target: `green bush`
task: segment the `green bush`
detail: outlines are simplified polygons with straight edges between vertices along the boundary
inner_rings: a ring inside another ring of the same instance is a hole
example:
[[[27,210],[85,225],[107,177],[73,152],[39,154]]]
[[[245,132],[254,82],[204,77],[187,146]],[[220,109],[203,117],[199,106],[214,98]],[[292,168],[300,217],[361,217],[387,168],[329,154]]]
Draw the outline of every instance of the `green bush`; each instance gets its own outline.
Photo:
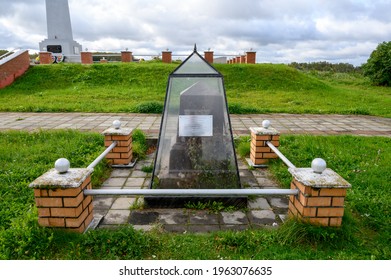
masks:
[[[163,112],[163,103],[155,101],[150,101],[148,102],[142,102],[135,106],[135,107],[134,111],[137,113],[154,113],[159,114]]]
[[[372,52],[366,64],[362,66],[365,76],[369,77],[373,84],[378,85],[387,86],[391,86],[391,41],[387,42],[384,42],[378,45],[376,49]]]
[[[258,109],[251,107],[246,107],[240,104],[236,103],[233,103],[228,105],[229,113],[234,114],[245,114],[260,113]]]

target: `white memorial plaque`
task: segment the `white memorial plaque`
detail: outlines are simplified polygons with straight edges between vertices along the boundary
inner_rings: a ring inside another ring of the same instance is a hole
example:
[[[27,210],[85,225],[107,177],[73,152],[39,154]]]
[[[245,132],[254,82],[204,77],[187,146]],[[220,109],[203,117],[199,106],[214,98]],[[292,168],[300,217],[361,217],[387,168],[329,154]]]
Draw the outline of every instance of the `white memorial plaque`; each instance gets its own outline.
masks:
[[[213,136],[213,115],[179,115],[179,137],[189,137],[196,136],[200,137]]]

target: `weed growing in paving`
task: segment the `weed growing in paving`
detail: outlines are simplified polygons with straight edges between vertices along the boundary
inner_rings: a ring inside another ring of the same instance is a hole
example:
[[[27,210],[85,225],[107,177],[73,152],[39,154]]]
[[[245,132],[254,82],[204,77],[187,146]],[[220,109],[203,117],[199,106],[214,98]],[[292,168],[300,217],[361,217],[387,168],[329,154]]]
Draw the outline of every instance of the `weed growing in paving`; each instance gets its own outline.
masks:
[[[238,210],[238,207],[232,205],[226,206],[223,202],[215,201],[210,201],[204,202],[199,201],[195,202],[189,202],[185,204],[185,208],[197,210],[206,210],[211,213],[218,213],[222,211],[231,212]]]
[[[132,133],[132,148],[133,154],[136,158],[140,159],[144,159],[146,156],[147,149],[148,149],[146,140],[146,136],[144,132],[143,131],[139,129],[135,129]]]

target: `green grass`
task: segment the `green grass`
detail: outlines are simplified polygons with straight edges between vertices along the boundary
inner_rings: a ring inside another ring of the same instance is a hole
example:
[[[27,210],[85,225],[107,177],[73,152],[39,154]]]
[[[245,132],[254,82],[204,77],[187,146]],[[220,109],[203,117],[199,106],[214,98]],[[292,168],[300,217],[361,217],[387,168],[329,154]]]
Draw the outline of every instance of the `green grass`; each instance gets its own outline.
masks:
[[[386,240],[391,240],[391,174],[390,170],[391,156],[391,138],[374,137],[338,136],[340,137],[324,136],[284,136],[281,139],[279,150],[297,167],[309,167],[313,159],[317,157],[322,157],[327,162],[327,166],[335,171],[348,181],[352,185],[352,189],[348,191],[347,200],[348,207],[357,215],[359,220],[368,228],[375,231]],[[289,187],[289,183],[291,178],[285,167],[278,162],[274,162],[271,169],[281,181],[285,187]]]
[[[297,167],[308,167],[314,157],[322,157],[326,159],[328,166],[340,174],[352,184],[352,189],[348,191],[345,214],[341,228],[325,228],[289,221],[277,229],[269,229],[249,230],[238,232],[227,231],[208,234],[175,234],[162,232],[158,229],[149,233],[134,230],[130,225],[114,230],[102,229],[79,234],[39,227],[33,192],[28,186],[33,180],[52,167],[56,158],[63,157],[69,158],[72,167],[86,167],[103,149],[103,138],[100,134],[83,133],[70,131],[28,133],[24,132],[0,132],[0,259],[391,259],[390,185],[391,139],[378,137],[326,136],[282,136],[280,149]],[[281,161],[275,159],[269,168],[280,181],[282,186],[288,187],[290,177]],[[99,184],[108,170],[103,162],[93,176],[93,184]]]
[[[162,112],[168,76],[179,64],[165,64],[157,63],[137,63],[125,64],[119,63],[86,65],[74,64],[40,65],[31,67],[26,74],[21,77],[12,85],[0,91],[0,111],[43,112],[123,112],[158,113]],[[371,86],[369,81],[359,74],[354,74],[322,72],[316,72],[304,73],[286,65],[268,64],[244,65],[228,65],[216,64],[215,66],[224,76],[225,84],[230,112],[238,114],[255,113],[291,113],[350,114],[373,115],[391,117],[391,88]]]
[[[141,130],[140,129],[136,129],[132,131],[132,151],[134,156],[140,160],[140,159],[144,159],[146,156],[147,151],[148,147],[147,146],[146,137],[145,133]]]

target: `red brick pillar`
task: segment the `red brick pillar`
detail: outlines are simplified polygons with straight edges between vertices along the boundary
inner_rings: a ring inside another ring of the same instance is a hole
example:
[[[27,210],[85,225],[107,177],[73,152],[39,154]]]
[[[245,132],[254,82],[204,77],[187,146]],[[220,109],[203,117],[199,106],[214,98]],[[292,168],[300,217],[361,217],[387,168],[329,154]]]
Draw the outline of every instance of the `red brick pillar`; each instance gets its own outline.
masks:
[[[236,63],[239,64],[241,63],[241,58],[242,57],[238,56],[236,58]]]
[[[289,215],[312,224],[324,226],[340,226],[342,223],[342,218],[344,214],[344,202],[348,188],[352,186],[340,176],[332,170],[327,168],[325,162],[321,159],[315,159],[312,164],[313,168],[289,168],[289,172],[294,176],[291,183],[291,189],[296,189],[300,191],[297,196],[291,195],[289,203]],[[315,161],[324,162],[324,166],[321,170],[315,171],[317,167],[313,165]]]
[[[109,147],[115,140],[117,143],[116,147],[109,153],[108,153],[106,157],[111,165],[127,165],[131,164],[132,158],[132,129],[128,128],[121,128],[119,121],[114,121],[113,124],[114,127],[108,129],[103,132],[105,139],[105,147]]]
[[[71,168],[64,172],[64,170],[58,171],[58,165],[67,162],[69,167],[69,162],[65,159],[59,159],[56,163],[56,168],[50,170],[35,180],[30,186],[34,191],[36,205],[38,209],[38,222],[41,226],[50,227],[61,228],[82,233],[87,229],[93,220],[93,211],[92,196],[84,196],[83,189],[91,189],[91,175],[94,169],[78,168]]]
[[[214,52],[212,51],[205,51],[204,53],[204,57],[207,62],[211,64],[214,62]]]
[[[255,64],[256,62],[256,52],[252,51],[248,51],[247,53],[246,51],[246,63],[249,64]]]
[[[51,64],[53,63],[52,58],[52,53],[50,52],[40,52],[39,54],[40,64]]]
[[[172,52],[167,50],[168,51],[162,51],[162,62],[165,63],[171,63],[172,61]]]
[[[269,140],[275,147],[279,147],[279,141],[280,133],[275,129],[269,127],[271,123],[267,120],[263,122],[263,127],[250,127],[251,135],[250,154],[250,158],[252,165],[266,165],[270,159],[278,158],[278,156],[271,150],[267,144]]]
[[[121,61],[126,63],[134,61],[133,60],[132,52],[130,51],[122,51],[121,54]]]
[[[90,52],[81,52],[81,63],[84,64],[93,64],[93,60],[92,53]]]
[[[243,64],[247,63],[246,62],[246,55],[241,55],[240,59],[240,63]]]

